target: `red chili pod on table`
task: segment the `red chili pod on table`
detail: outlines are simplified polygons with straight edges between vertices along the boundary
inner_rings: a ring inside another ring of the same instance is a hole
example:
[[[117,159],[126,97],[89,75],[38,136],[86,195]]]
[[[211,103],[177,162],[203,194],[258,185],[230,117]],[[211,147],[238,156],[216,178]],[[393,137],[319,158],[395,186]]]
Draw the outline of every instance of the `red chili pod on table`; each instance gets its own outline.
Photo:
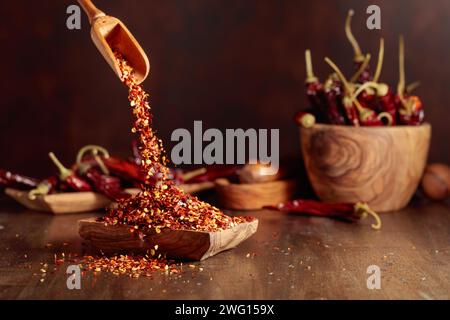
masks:
[[[377,213],[370,209],[368,205],[364,203],[325,203],[313,200],[301,199],[295,200],[270,206],[265,206],[264,209],[298,213],[314,216],[333,218],[350,222],[355,222],[370,215],[375,219],[376,223],[371,226],[377,230],[381,228],[382,223]]]

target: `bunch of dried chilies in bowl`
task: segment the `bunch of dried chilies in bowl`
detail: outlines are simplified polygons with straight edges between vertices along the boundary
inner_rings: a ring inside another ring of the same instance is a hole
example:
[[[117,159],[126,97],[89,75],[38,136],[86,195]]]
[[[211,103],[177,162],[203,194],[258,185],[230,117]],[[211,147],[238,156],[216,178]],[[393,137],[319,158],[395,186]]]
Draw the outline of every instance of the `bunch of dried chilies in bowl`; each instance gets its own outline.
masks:
[[[421,125],[424,121],[424,111],[420,97],[410,94],[418,86],[418,82],[405,86],[405,58],[404,39],[400,35],[399,46],[399,81],[395,92],[388,84],[380,82],[380,78],[384,56],[384,40],[380,39],[380,45],[377,66],[373,74],[370,68],[371,54],[363,54],[358,43],[353,35],[351,28],[351,22],[354,11],[350,10],[347,17],[345,27],[346,35],[354,50],[354,74],[348,79],[339,68],[330,58],[325,58],[326,63],[332,68],[333,72],[322,84],[315,75],[314,76],[310,51],[306,50],[305,54],[306,66],[306,93],[310,106],[309,110],[300,112],[295,115],[296,124],[306,127],[310,127],[316,122],[337,125],[366,126]]]

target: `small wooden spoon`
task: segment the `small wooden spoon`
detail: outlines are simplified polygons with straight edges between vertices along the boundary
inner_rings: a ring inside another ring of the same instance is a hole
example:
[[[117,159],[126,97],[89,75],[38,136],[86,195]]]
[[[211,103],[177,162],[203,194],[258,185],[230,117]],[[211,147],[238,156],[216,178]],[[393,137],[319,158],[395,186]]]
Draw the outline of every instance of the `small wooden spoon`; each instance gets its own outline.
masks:
[[[89,18],[91,26],[91,36],[94,43],[105,59],[119,77],[121,77],[121,73],[113,52],[115,50],[122,54],[134,70],[136,79],[140,83],[145,80],[149,73],[150,69],[150,64],[147,56],[135,38],[123,23],[118,19],[107,15],[96,7],[90,0],[78,0]]]

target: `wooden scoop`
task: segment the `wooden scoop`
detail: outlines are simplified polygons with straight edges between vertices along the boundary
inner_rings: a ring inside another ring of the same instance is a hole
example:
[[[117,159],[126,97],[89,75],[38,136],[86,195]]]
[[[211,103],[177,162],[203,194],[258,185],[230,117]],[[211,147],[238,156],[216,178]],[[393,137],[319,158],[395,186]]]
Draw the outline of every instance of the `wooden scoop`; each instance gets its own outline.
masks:
[[[150,63],[144,51],[134,37],[123,23],[115,17],[108,16],[100,10],[89,0],[78,0],[89,18],[91,26],[91,36],[94,43],[100,52],[117,75],[121,77],[119,66],[114,56],[113,50],[119,51],[134,70],[136,78],[139,84],[146,79],[150,69]]]

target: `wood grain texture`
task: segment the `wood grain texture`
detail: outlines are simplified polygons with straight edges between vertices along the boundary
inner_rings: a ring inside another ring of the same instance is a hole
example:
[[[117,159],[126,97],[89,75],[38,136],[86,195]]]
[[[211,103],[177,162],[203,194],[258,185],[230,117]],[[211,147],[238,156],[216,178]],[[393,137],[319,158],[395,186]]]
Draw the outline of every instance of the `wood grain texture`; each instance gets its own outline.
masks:
[[[237,210],[253,210],[260,209],[267,205],[274,205],[292,199],[296,193],[297,180],[285,180],[248,184],[235,184],[226,179],[218,179],[216,182],[216,189],[221,205],[226,208]]]
[[[8,198],[0,199],[0,225],[4,227],[0,232],[0,299],[63,299],[112,300],[133,299],[172,300],[247,299],[261,300],[306,299],[450,299],[450,218],[450,203],[437,203],[417,198],[404,210],[383,216],[383,228],[379,231],[372,230],[368,219],[356,225],[322,218],[282,214],[271,211],[245,212],[249,215],[257,216],[260,222],[257,233],[237,247],[200,262],[191,262],[193,269],[184,262],[180,274],[167,275],[163,272],[155,272],[150,278],[142,277],[138,279],[101,272],[95,275],[89,272],[82,276],[81,290],[68,290],[66,285],[67,277],[66,270],[73,262],[68,261],[52,272],[54,253],[60,257],[62,252],[83,255],[87,249],[78,233],[77,221],[81,218],[90,218],[93,214],[56,216],[52,215],[39,215],[18,206]],[[369,275],[365,272],[370,265],[377,265],[381,268],[382,290],[369,290],[365,284]],[[40,271],[43,261],[51,266],[44,282],[40,283]]]
[[[153,248],[158,245],[158,253],[164,254],[171,258],[187,260],[204,260],[221,252],[235,247],[255,233],[259,224],[257,218],[253,221],[240,224],[232,228],[226,230],[215,232],[203,232],[187,230],[178,230],[162,229],[160,233],[152,232],[145,233],[145,237],[142,241],[135,233],[130,233],[130,227],[121,225],[113,226],[96,221],[96,218],[82,219],[78,223],[80,236],[95,248],[107,252],[115,253],[118,252],[145,252]]]
[[[318,197],[322,200],[328,202],[354,202],[363,201],[368,203],[374,210],[382,212],[398,210],[403,208],[407,205],[417,188],[425,168],[431,136],[431,127],[428,123],[417,127],[408,126],[386,127],[359,127],[319,125],[307,129],[300,128],[301,149],[310,181]]]

